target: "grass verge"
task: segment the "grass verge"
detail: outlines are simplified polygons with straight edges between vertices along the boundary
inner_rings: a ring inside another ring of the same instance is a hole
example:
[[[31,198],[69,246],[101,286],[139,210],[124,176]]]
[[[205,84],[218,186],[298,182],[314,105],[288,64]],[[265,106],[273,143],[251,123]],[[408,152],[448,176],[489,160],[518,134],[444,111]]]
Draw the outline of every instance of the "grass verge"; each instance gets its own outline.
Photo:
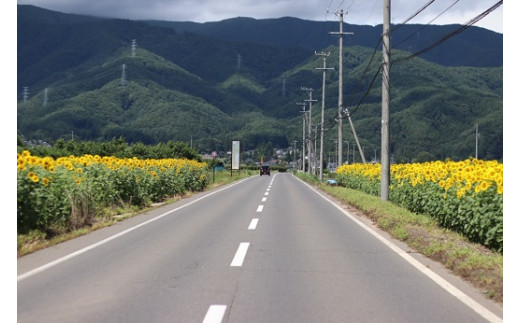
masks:
[[[326,193],[342,204],[352,214],[368,218],[381,229],[387,232],[397,239],[406,243],[418,252],[442,264],[456,275],[467,281],[480,290],[489,298],[501,304],[503,303],[503,255],[488,249],[479,244],[472,243],[459,234],[440,227],[434,219],[426,215],[413,213],[390,202],[382,201],[379,197],[366,194],[362,192],[343,187],[333,186],[318,182],[315,177],[304,174],[295,174],[300,178]]]
[[[114,224],[152,209],[168,204],[174,203],[181,199],[187,198],[197,193],[191,192],[187,192],[182,195],[173,196],[160,203],[151,204],[143,208],[132,206],[123,205],[105,208],[96,212],[97,214],[92,224],[80,228],[79,229],[50,236],[46,232],[38,231],[32,231],[27,234],[17,234],[17,256],[20,257],[34,252],[86,234],[91,232]],[[228,172],[222,171],[216,172],[213,180],[213,172],[208,172],[209,183],[204,191],[210,190],[256,174],[258,171],[244,170],[234,171],[232,175]]]

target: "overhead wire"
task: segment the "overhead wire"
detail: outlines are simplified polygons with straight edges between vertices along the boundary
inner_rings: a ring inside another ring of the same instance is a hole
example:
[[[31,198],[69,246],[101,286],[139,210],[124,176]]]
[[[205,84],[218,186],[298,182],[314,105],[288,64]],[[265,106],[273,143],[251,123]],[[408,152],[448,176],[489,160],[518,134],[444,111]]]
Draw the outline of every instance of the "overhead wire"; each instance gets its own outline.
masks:
[[[342,109],[342,117],[347,116],[352,116],[359,109],[361,105],[369,94],[373,87],[375,81],[381,72],[382,66],[380,63],[377,70],[374,74],[370,83],[360,100],[355,104],[355,108],[350,111],[349,112],[348,108]],[[372,64],[374,58],[377,52],[382,41],[382,34],[378,40],[370,59],[360,78],[355,87],[355,91],[351,92],[345,101],[347,101],[354,96],[354,93],[360,93],[356,91],[361,88],[361,86]],[[392,29],[390,32],[394,31],[398,29],[406,23],[413,19],[427,8],[437,0],[429,0],[428,2],[407,18],[401,23]],[[327,129],[327,133],[334,125],[337,121],[336,117],[329,121],[330,125]]]
[[[410,16],[402,22],[394,27],[390,29],[390,33],[395,31],[402,27],[405,24],[414,18],[418,15],[428,7],[436,1],[437,0],[431,0],[423,6]]]
[[[461,0],[455,0],[454,2],[439,14],[427,23],[413,33],[406,37],[400,42],[394,45],[394,47],[396,47],[402,44],[417,34],[432,23],[433,22],[449,10],[456,4]]]
[[[414,58],[432,49],[448,39],[460,33],[476,23],[503,4],[503,0],[501,0],[491,7],[476,17],[469,21],[462,27],[451,33],[445,36],[433,44],[407,57],[392,61],[391,63],[397,63]],[[343,110],[342,115],[352,116],[352,114],[356,112],[369,94],[382,68],[382,64],[380,64],[370,83],[367,89],[352,111],[345,109]],[[401,23],[390,30],[390,32],[394,32],[421,13],[436,0],[431,0],[415,12]],[[382,36],[380,36],[367,66],[363,72],[361,77],[357,84],[356,88],[360,86],[366,76],[375,56],[378,48],[382,41]],[[336,116],[328,121],[329,124],[324,133],[330,131],[334,126],[337,121],[337,117]],[[448,7],[427,24],[430,24],[443,14],[452,8],[459,0],[457,0]],[[418,31],[417,32],[408,37],[407,39],[416,34]],[[353,96],[352,91],[348,98]]]
[[[347,109],[343,109],[342,116],[351,116],[359,109],[361,105],[369,94],[382,68],[380,63],[377,70],[374,74],[370,83],[363,95],[360,99],[355,106],[355,108],[350,111]],[[354,93],[360,93],[355,91],[360,88],[373,62],[375,56],[379,47],[382,42],[382,34],[378,40],[370,59],[360,78],[355,87],[354,91],[350,93],[346,100],[347,101],[354,96]],[[394,32],[400,28],[405,24],[417,16],[425,10],[437,0],[430,0],[402,22],[391,29],[390,32]],[[330,125],[328,126],[326,132],[333,128],[334,124],[338,121],[335,116],[334,118],[329,120]],[[456,0],[455,2],[446,9],[439,15],[432,20],[433,21],[452,7],[456,3],[460,0]],[[332,0],[329,6],[329,9],[332,4],[334,0]],[[349,7],[352,6],[355,0],[354,0]],[[340,5],[344,3],[342,1]]]
[[[430,0],[424,5],[398,25],[393,29],[389,32],[392,32],[396,30],[406,23],[414,18],[422,12],[429,6],[437,0]],[[373,85],[375,80],[379,74],[381,70],[381,66],[380,65],[373,77],[368,89],[365,92],[360,101],[356,104],[356,108],[351,111],[346,110],[348,111],[345,113],[349,113],[351,115],[356,111],[357,111],[360,106],[364,100],[368,95]],[[382,36],[380,36],[372,54],[371,58],[360,79],[356,88],[359,88],[363,81],[371,65],[379,47],[382,42]],[[349,97],[353,97],[353,94],[350,94]]]
[[[362,97],[356,105],[356,107],[351,111],[345,110],[345,114],[349,114],[350,116],[357,111],[370,92],[377,77],[381,71],[381,64],[378,69],[374,75],[370,84],[368,88]],[[393,32],[415,17],[422,12],[436,0],[431,0],[428,2],[401,23],[392,29],[391,28],[391,32]],[[363,81],[372,62],[380,43],[382,42],[382,37],[380,37],[367,67],[363,73],[358,83],[358,87]],[[504,1],[502,0],[480,15],[473,19],[471,24],[475,23],[486,15],[493,10],[494,10]],[[429,22],[430,23],[446,12],[448,10],[454,6],[459,0],[457,0],[439,15]],[[469,27],[469,26],[457,32],[461,32]],[[353,96],[351,94],[349,97]]]
[[[454,31],[446,35],[434,43],[429,46],[406,57],[400,58],[392,61],[392,63],[398,63],[406,61],[421,55],[426,52],[438,46],[447,40],[456,35],[464,31],[479,21],[493,11],[503,4],[503,0],[501,0],[488,9],[483,12],[474,18],[467,22],[461,27]]]

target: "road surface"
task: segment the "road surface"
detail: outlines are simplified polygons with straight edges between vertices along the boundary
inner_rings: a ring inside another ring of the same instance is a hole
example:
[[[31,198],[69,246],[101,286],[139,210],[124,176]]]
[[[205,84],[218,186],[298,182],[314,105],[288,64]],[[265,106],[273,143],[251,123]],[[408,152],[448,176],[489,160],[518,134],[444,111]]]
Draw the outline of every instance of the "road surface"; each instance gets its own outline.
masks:
[[[411,254],[364,222],[357,219],[291,174],[280,173],[269,176],[255,176],[151,211],[90,234],[18,259],[17,316],[20,322],[270,322],[501,322],[501,309],[469,289],[455,277],[429,270],[436,265],[419,263],[420,256]]]

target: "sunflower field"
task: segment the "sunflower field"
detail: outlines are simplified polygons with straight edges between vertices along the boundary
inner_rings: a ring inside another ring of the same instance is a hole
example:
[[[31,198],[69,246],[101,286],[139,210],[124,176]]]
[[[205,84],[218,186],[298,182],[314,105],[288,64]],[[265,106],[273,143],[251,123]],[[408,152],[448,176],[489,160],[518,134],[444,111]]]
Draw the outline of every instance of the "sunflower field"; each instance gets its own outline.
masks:
[[[208,183],[207,174],[207,164],[187,159],[148,159],[104,157],[88,155],[63,157],[57,158],[32,156],[28,150],[17,154],[17,217],[18,233],[25,233],[31,230],[40,230],[44,232],[61,232],[91,224],[101,208],[120,205],[132,205],[141,207],[187,191],[199,191],[204,189]]]
[[[462,161],[439,161],[423,163],[403,164],[393,164],[390,168],[390,185],[389,200],[416,213],[427,214],[436,219],[441,226],[458,232],[465,236],[471,241],[480,243],[492,249],[502,252],[503,248],[503,164],[496,161],[486,161],[474,159],[469,159]],[[353,164],[340,166],[337,170],[337,180],[340,185],[378,196],[380,195],[381,164]]]

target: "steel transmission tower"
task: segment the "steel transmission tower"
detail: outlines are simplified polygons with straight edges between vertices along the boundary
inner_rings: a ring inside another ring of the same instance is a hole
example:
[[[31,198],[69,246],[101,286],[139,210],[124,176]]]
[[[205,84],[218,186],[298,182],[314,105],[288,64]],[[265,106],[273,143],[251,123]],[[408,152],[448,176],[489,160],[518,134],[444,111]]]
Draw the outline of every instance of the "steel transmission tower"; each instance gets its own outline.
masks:
[[[122,67],[122,73],[120,85],[123,86],[127,85],[126,84],[126,64],[123,64]]]
[[[22,93],[23,98],[23,102],[27,102],[29,95],[29,88],[27,87],[23,87],[23,95]]]
[[[131,47],[132,49],[132,57],[135,57],[136,53],[136,48],[137,44],[136,43],[136,39],[134,39],[133,38]]]
[[[48,103],[48,88],[45,88],[44,90],[44,94],[43,107],[46,107]]]

